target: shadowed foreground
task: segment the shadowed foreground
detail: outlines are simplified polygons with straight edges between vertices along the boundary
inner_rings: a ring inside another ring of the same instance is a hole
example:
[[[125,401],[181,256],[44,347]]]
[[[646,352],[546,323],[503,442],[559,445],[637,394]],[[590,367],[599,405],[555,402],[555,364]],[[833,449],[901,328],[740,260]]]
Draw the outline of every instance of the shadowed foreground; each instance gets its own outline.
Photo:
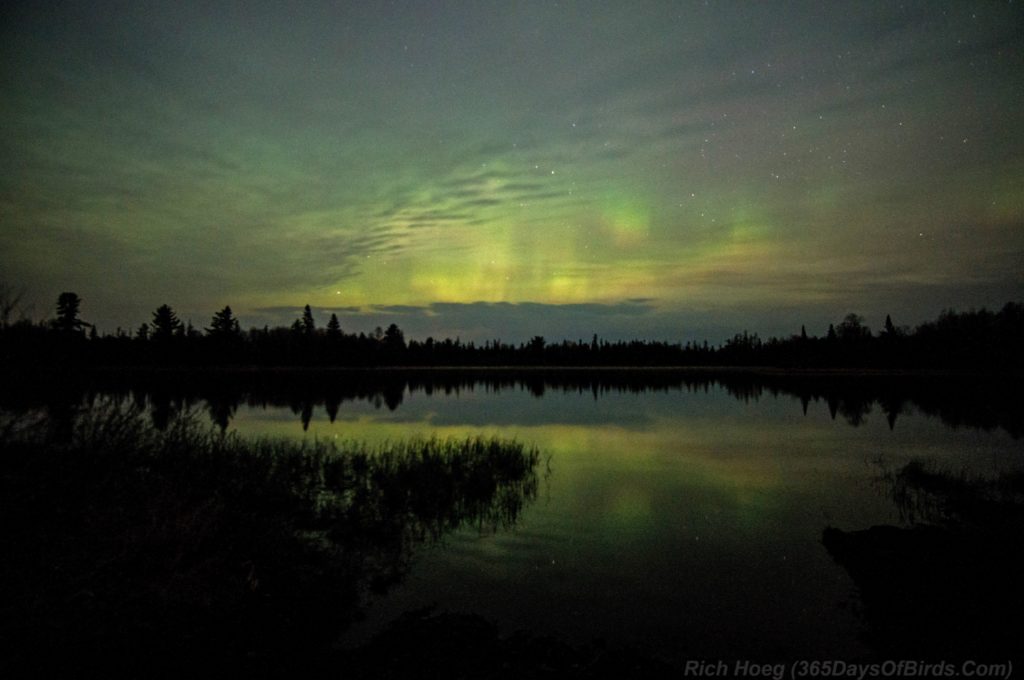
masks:
[[[353,444],[338,450],[328,446],[223,436],[184,416],[160,433],[137,411],[107,404],[79,416],[71,433],[51,431],[46,422],[1,422],[3,461],[0,493],[5,505],[0,549],[7,562],[0,585],[0,634],[6,667],[80,675],[92,670],[118,674],[167,675],[191,669],[272,672],[336,664],[344,659],[331,645],[373,594],[381,594],[404,577],[416,545],[434,541],[463,525],[477,526],[483,532],[511,526],[537,493],[539,452],[516,443],[491,439],[409,441],[374,450]]]
[[[829,527],[823,532],[823,543],[833,558],[849,572],[859,591],[866,626],[865,638],[885,658],[913,658],[935,660],[1004,660],[1010,657],[1020,658],[1020,640],[1024,638],[1024,624],[1019,615],[1024,602],[1024,477],[1021,473],[1004,474],[995,479],[979,479],[932,469],[917,459],[896,471],[887,471],[884,476],[889,495],[910,527],[876,526],[860,531],[844,531]]]
[[[522,678],[581,679],[613,678],[642,680],[680,677],[680,671],[660,661],[626,649],[611,648],[600,640],[578,648],[551,638],[532,635],[522,631],[503,637],[494,624],[476,615],[418,611],[407,613],[364,646],[341,657],[344,676],[377,680],[407,678],[430,680],[472,679],[477,680],[518,680]]]

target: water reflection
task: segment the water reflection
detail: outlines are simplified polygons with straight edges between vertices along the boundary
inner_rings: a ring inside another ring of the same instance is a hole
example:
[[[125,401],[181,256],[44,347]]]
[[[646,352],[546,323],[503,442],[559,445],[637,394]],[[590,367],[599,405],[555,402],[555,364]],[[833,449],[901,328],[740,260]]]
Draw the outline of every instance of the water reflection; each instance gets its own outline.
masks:
[[[22,663],[67,676],[99,671],[155,676],[197,663],[224,662],[231,675],[249,670],[293,672],[296,667],[326,663],[338,633],[360,617],[369,595],[381,595],[406,578],[414,552],[465,526],[484,536],[513,526],[538,493],[539,451],[521,444],[494,439],[407,441],[379,449],[349,448],[340,453],[329,446],[218,436],[184,415],[170,418],[158,434],[137,409],[101,401],[74,416],[70,434],[64,424],[46,420],[3,428],[4,474],[0,479],[0,494],[5,498],[4,567],[0,590],[5,605],[0,637],[9,649],[3,663]]]
[[[928,457],[957,470],[961,464],[1007,468],[1018,464],[1021,406],[1008,383],[951,377],[791,376],[649,371],[433,372],[359,371],[142,375],[69,386],[62,398],[40,393],[36,404],[87,404],[91,394],[112,393],[156,411],[154,423],[171,429],[176,411],[198,406],[221,428],[246,434],[286,436],[303,443],[352,438],[375,442],[400,441],[412,436],[472,437],[482,433],[525,442],[551,456],[551,472],[538,499],[517,516],[515,530],[482,536],[470,526],[448,532],[443,545],[418,550],[415,565],[346,632],[345,647],[358,647],[406,613],[437,605],[439,612],[480,615],[508,632],[523,629],[584,646],[598,637],[680,665],[693,658],[747,658],[767,661],[800,658],[870,658],[884,647],[864,645],[858,576],[821,546],[826,525],[848,530],[907,523],[893,503],[876,492],[874,460],[883,455],[898,469],[913,457]]]
[[[149,405],[155,427],[163,429],[174,412],[203,402],[213,423],[227,430],[239,408],[289,408],[307,430],[316,409],[323,409],[331,423],[335,422],[344,403],[363,403],[395,413],[415,394],[454,396],[522,391],[538,398],[553,394],[590,395],[595,401],[612,394],[701,393],[720,388],[737,400],[748,404],[769,397],[795,397],[806,416],[812,404],[823,403],[834,420],[840,418],[856,428],[864,424],[871,413],[879,411],[893,430],[901,417],[915,412],[938,418],[947,426],[1005,430],[1018,439],[1024,432],[1024,404],[1013,381],[973,376],[940,375],[762,374],[705,371],[641,370],[463,370],[236,371],[103,373],[67,378],[57,386],[46,384],[21,385],[0,395],[0,407],[48,406],[57,418],[61,409],[98,394],[113,395]],[[517,413],[489,411],[485,424],[513,424]]]

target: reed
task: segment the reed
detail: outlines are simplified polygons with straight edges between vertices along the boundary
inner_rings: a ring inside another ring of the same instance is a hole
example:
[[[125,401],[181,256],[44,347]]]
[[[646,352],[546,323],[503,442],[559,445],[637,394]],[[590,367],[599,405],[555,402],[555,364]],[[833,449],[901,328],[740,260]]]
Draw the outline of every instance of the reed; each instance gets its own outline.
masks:
[[[186,413],[158,431],[138,408],[102,401],[74,415],[70,427],[32,418],[3,428],[0,494],[5,502],[0,552],[8,556],[0,584],[0,599],[7,603],[0,635],[24,661],[27,655],[60,671],[88,667],[148,673],[161,664],[176,664],[200,654],[232,664],[271,664],[325,653],[337,636],[359,613],[373,593],[382,593],[403,578],[416,547],[467,525],[486,532],[512,526],[537,492],[539,451],[518,442],[487,438],[409,440],[372,447],[365,444],[245,438],[202,425],[198,415]]]

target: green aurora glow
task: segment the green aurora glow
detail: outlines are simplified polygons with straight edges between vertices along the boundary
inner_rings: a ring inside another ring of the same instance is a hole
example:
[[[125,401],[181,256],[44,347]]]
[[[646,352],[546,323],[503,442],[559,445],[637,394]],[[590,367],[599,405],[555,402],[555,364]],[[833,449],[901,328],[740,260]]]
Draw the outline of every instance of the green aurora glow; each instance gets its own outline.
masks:
[[[226,303],[249,325],[288,323],[306,302],[322,317],[335,310],[348,331],[396,321],[410,333],[521,340],[533,335],[716,339],[746,327],[766,333],[816,332],[848,311],[860,311],[875,328],[887,312],[899,323],[916,324],[946,307],[997,306],[1024,293],[1024,13],[1017,3],[579,3],[279,3],[7,3],[0,18],[0,122],[0,280],[25,289],[39,316],[48,315],[59,292],[73,289],[84,298],[83,315],[104,330],[136,326],[165,301],[199,326]]]

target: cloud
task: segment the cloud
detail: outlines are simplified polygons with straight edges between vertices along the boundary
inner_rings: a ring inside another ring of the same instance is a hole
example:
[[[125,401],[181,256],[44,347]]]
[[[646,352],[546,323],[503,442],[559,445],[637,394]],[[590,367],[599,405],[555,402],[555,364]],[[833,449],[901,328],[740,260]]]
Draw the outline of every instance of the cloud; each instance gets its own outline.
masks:
[[[324,324],[332,312],[344,317],[347,332],[359,332],[394,323],[401,327],[410,338],[443,337],[460,337],[464,340],[481,341],[498,338],[510,342],[522,342],[535,335],[542,335],[552,340],[589,338],[594,332],[612,338],[638,338],[660,324],[660,332],[673,327],[674,322],[667,321],[652,299],[643,298],[612,303],[583,303],[555,304],[536,302],[437,302],[420,305],[375,305],[363,308],[350,306],[334,307],[313,305],[311,309],[318,324]],[[243,325],[288,326],[302,314],[303,305],[257,306],[238,313]]]
[[[481,3],[427,18],[402,10],[364,10],[351,3],[315,3],[301,11],[267,5],[251,13],[217,5],[156,2],[104,11],[86,4],[20,4],[0,22],[0,72],[9,92],[0,108],[0,242],[5,276],[38,292],[40,308],[51,309],[53,295],[72,286],[92,305],[112,309],[107,324],[140,323],[159,302],[206,316],[228,302],[274,324],[292,321],[296,308],[264,306],[305,299],[363,304],[336,308],[350,324],[396,322],[426,333],[480,337],[539,334],[556,337],[590,333],[671,334],[692,317],[669,315],[668,306],[741,307],[753,319],[768,304],[843,305],[856,296],[925,305],[991,304],[1020,295],[1022,138],[1013,114],[1019,110],[1020,8],[995,4],[930,8],[882,3],[842,14],[812,2],[785,12],[764,4],[607,6],[585,13],[551,3],[509,13]],[[359,26],[340,43],[334,26]]]
[[[542,335],[554,339],[588,337],[595,332],[624,337],[639,337],[637,322],[656,317],[658,311],[652,299],[611,303],[558,304],[535,302],[437,302],[421,305],[387,305],[373,306],[348,315],[348,326],[370,328],[396,323],[412,338],[439,337],[460,337],[465,340],[480,341],[497,338],[513,342],[523,341],[534,335]]]
[[[371,309],[371,313],[406,315],[416,315],[420,316],[425,315],[429,312],[429,307],[425,307],[412,305],[374,305]]]
[[[647,314],[654,310],[654,306],[648,303],[638,303],[627,301],[622,303],[614,304],[590,303],[550,304],[531,302],[519,303],[516,307],[531,315],[549,313],[567,314],[578,317],[637,316]]]

